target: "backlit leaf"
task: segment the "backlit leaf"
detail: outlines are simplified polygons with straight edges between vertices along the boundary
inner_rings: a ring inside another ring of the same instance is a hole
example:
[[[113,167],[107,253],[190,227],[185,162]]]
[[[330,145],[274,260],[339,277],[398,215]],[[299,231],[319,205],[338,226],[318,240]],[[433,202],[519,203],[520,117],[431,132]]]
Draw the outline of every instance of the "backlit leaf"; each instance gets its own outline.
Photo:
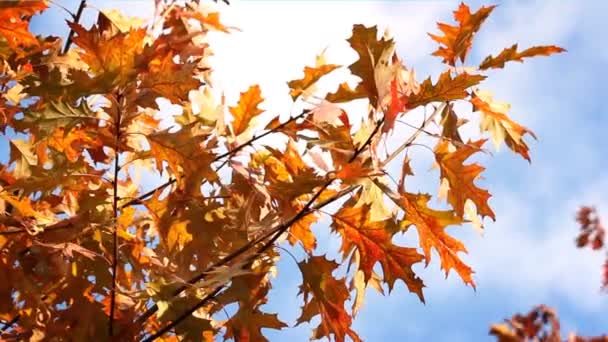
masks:
[[[244,132],[249,126],[252,120],[264,111],[257,106],[264,101],[261,95],[261,90],[258,84],[250,87],[247,91],[240,94],[240,98],[237,106],[229,108],[233,118],[232,126],[234,135],[237,136]]]
[[[471,13],[469,7],[463,3],[461,3],[458,10],[454,11],[454,20],[458,21],[458,26],[454,26],[443,23],[438,23],[438,28],[443,32],[442,36],[430,34],[431,38],[442,46],[432,54],[443,58],[443,62],[455,67],[458,58],[463,63],[471,48],[474,35],[476,33],[495,7],[496,6],[482,6],[476,12]]]
[[[557,53],[565,52],[566,50],[560,47],[552,45],[548,46],[535,46],[519,52],[517,50],[517,44],[513,44],[510,48],[505,48],[497,57],[487,56],[479,66],[480,71],[492,68],[503,68],[506,62],[512,61],[523,62],[523,58],[527,58],[539,56],[548,56]]]

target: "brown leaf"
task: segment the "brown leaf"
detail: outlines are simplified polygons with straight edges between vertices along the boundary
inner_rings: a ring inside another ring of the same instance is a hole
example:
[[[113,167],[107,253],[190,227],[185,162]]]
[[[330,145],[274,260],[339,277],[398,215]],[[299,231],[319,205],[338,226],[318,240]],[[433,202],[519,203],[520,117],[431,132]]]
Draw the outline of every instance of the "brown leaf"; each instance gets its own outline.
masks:
[[[462,73],[452,78],[450,71],[444,71],[439,77],[437,83],[433,85],[430,77],[425,80],[420,86],[420,91],[408,97],[406,106],[411,109],[428,104],[432,102],[443,102],[462,99],[468,96],[467,89],[478,84],[486,78],[486,76],[478,75],[471,75],[466,73]]]
[[[539,56],[548,56],[557,53],[566,52],[566,50],[560,47],[554,45],[546,46],[535,46],[520,52],[517,51],[517,44],[513,44],[510,48],[505,48],[498,56],[494,57],[491,55],[487,56],[479,66],[480,71],[492,68],[503,68],[506,62],[512,61],[523,62],[523,58],[527,58]]]
[[[358,24],[353,26],[352,32],[352,36],[347,40],[352,48],[357,52],[359,59],[348,67],[354,75],[358,76],[363,80],[360,84],[367,94],[372,106],[375,107],[379,101],[375,78],[375,67],[385,50],[394,44],[393,39],[382,38],[378,41],[377,34],[377,26],[368,27]],[[355,90],[358,95],[361,90]],[[333,100],[328,98],[329,102]],[[336,95],[335,97],[341,97]]]
[[[325,98],[328,102],[337,103],[348,102],[350,101],[367,97],[367,92],[363,85],[359,84],[353,89],[345,82],[340,83],[338,88],[335,92],[327,94]]]

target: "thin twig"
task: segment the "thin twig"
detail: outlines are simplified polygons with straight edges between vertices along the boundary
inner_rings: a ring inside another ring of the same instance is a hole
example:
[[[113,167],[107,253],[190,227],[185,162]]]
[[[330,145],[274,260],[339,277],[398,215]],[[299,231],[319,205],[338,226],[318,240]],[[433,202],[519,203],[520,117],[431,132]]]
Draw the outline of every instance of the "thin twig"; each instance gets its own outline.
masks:
[[[0,329],[0,336],[6,332],[20,319],[20,315],[18,314],[9,321],[4,323],[2,327]]]
[[[290,118],[290,119],[274,128],[267,131],[257,136],[253,137],[246,142],[240,145],[235,148],[217,156],[214,160],[214,162],[218,161],[226,157],[233,155],[245,147],[250,145],[254,142],[274,132],[278,131],[297,119],[301,118],[310,113],[310,110],[305,110],[300,114],[296,116]]]
[[[110,295],[110,306],[109,331],[109,337],[112,338],[114,334],[114,318],[116,299],[116,287],[118,258],[118,231],[119,227],[117,221],[119,214],[118,199],[118,188],[120,165],[119,166],[120,148],[119,149],[121,134],[120,130],[121,124],[121,109],[120,107],[121,97],[118,93],[117,100],[117,114],[115,124],[115,143],[114,150],[115,154],[114,167],[113,196],[113,216],[114,220],[113,243],[112,275],[112,281]]]
[[[382,167],[385,166],[396,157],[404,150],[411,145],[414,141],[423,131],[422,131],[434,118],[437,114],[441,112],[446,104],[442,102],[442,105],[436,108],[436,110],[422,123],[421,127],[400,146],[384,160],[381,164]]]
[[[173,328],[182,321],[187,318],[193,313],[206,304],[209,300],[214,298],[220,291],[224,287],[220,286],[200,300],[197,304],[183,313],[178,317],[170,323],[168,324],[152,335],[142,340],[142,342],[150,342],[160,337],[167,332]]]

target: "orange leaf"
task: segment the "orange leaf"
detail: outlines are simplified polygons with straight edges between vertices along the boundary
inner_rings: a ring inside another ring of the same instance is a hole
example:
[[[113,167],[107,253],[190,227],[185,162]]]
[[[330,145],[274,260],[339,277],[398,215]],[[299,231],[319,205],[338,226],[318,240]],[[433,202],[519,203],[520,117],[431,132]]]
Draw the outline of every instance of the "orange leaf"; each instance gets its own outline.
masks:
[[[452,211],[445,211],[435,210],[428,207],[428,202],[432,196],[425,194],[415,194],[406,192],[402,192],[398,194],[379,182],[375,182],[390,199],[405,211],[404,223],[408,225],[414,225],[418,232],[420,245],[423,250],[427,266],[431,259],[431,248],[435,248],[437,251],[441,260],[441,268],[446,272],[446,277],[451,269],[455,269],[465,283],[475,287],[472,277],[473,270],[468,266],[458,257],[457,253],[467,251],[463,243],[446,233],[447,226],[452,225],[459,225],[464,222],[462,218],[457,215]]]
[[[488,191],[477,187],[474,182],[485,168],[477,164],[472,164],[464,165],[463,162],[473,154],[479,151],[486,140],[480,140],[475,142],[469,142],[466,144],[458,146],[456,152],[448,152],[444,150],[438,150],[436,153],[436,160],[439,165],[441,172],[441,178],[447,178],[449,185],[448,196],[448,202],[452,205],[455,210],[456,214],[462,217],[465,211],[465,202],[470,198],[477,207],[477,212],[482,216],[488,216],[495,220],[495,215],[491,208],[488,206],[487,201],[491,196]]]
[[[523,58],[528,58],[538,56],[548,56],[557,53],[565,52],[566,50],[560,47],[552,45],[548,46],[535,46],[520,52],[517,51],[517,44],[513,44],[510,48],[505,48],[498,56],[494,57],[490,55],[483,60],[483,61],[479,66],[480,71],[492,68],[503,68],[506,62],[513,61],[523,62]]]
[[[263,98],[261,96],[261,90],[258,84],[250,87],[246,92],[242,92],[237,106],[228,108],[233,115],[234,121],[232,122],[233,132],[235,136],[237,136],[244,132],[249,127],[251,120],[263,112],[263,110],[259,109],[258,105],[263,102]]]
[[[4,38],[9,46],[16,49],[20,46],[37,45],[38,41],[34,35],[29,30],[29,18],[35,14],[44,10],[48,7],[45,1],[2,1],[0,4],[0,36]]]
[[[321,322],[314,330],[312,338],[319,339],[333,335],[336,342],[345,342],[345,336],[349,336],[354,342],[359,342],[363,341],[359,337],[351,328],[352,319],[348,312],[344,308],[345,301],[349,298],[349,292],[344,282],[345,278],[337,279],[333,277],[332,273],[339,266],[336,262],[326,259],[325,256],[313,256],[304,261],[298,263],[304,281],[300,287],[300,292],[304,298],[304,305],[300,316],[297,321],[296,326],[306,321],[310,321],[315,315],[321,315]]]
[[[311,229],[311,225],[315,223],[318,219],[315,214],[308,214],[303,217],[290,226],[288,240],[291,245],[295,245],[298,241],[301,242],[303,247],[306,252],[310,253],[316,248],[317,244],[315,235]],[[294,215],[302,209],[300,205],[293,209],[295,210],[289,215]]]
[[[496,6],[482,6],[476,13],[471,13],[469,7],[463,3],[461,3],[458,10],[454,11],[454,18],[460,25],[454,26],[443,23],[438,23],[438,28],[443,32],[443,36],[434,35],[429,33],[430,37],[442,46],[432,54],[443,58],[442,62],[454,66],[458,57],[463,63],[471,47],[474,34],[476,33],[495,7]]]
[[[359,268],[364,274],[365,283],[371,278],[374,265],[379,262],[382,267],[384,279],[388,284],[391,291],[396,279],[402,279],[410,291],[417,294],[420,300],[424,302],[422,290],[424,285],[421,279],[417,277],[411,268],[414,264],[421,261],[425,258],[415,250],[417,248],[400,247],[392,243],[392,235],[397,231],[395,223],[392,219],[370,222],[370,207],[366,205],[353,208],[353,203],[347,202],[333,217],[332,228],[342,235],[342,253],[346,257],[356,248],[360,256],[360,263]]]
[[[310,87],[316,83],[321,77],[340,67],[339,65],[331,64],[326,64],[314,67],[310,67],[306,66],[304,69],[304,78],[296,80],[289,81],[288,85],[290,89],[290,94],[293,100],[294,100],[303,93]]]
[[[89,30],[84,29],[80,24],[74,23],[69,23],[70,28],[77,34],[72,41],[84,50],[80,55],[82,59],[89,67],[89,72],[108,83],[123,85],[133,80],[139,74],[139,69],[136,64],[136,57],[143,51],[144,45],[144,39],[146,35],[146,30],[142,28],[130,30],[128,33],[122,33],[119,29],[114,30],[112,22],[100,11],[98,18],[98,22]]]
[[[507,115],[510,105],[506,103],[495,103],[490,93],[476,90],[470,100],[473,105],[473,111],[480,111],[482,115],[481,126],[481,130],[490,132],[494,144],[497,149],[503,141],[513,151],[519,154],[530,162],[529,149],[523,138],[526,133],[530,134],[533,138],[536,138],[535,134],[527,128],[511,120]]]
[[[407,108],[414,108],[426,105],[432,102],[442,102],[462,99],[468,96],[467,89],[478,84],[486,78],[486,76],[478,75],[473,75],[465,73],[459,74],[453,78],[451,76],[450,71],[445,71],[440,76],[436,84],[433,85],[430,77],[420,84],[420,91],[408,97],[407,102]]]

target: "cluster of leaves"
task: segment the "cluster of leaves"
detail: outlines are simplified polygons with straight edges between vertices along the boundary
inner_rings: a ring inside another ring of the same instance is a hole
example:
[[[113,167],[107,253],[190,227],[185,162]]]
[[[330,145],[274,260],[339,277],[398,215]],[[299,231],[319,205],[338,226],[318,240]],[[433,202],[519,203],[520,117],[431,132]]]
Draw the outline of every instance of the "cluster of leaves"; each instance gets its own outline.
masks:
[[[583,206],[578,211],[576,219],[580,226],[580,232],[576,239],[576,246],[579,248],[589,247],[593,250],[600,250],[605,247],[605,235],[606,233],[595,207]],[[608,255],[603,266],[603,282],[602,287],[607,290],[608,286]]]
[[[495,335],[499,342],[523,342],[527,341],[550,342],[560,342],[564,341],[560,332],[560,323],[556,313],[554,310],[544,305],[540,305],[525,315],[517,314],[502,324],[495,324],[491,327],[490,334]],[[571,333],[565,341],[570,342],[604,342],[608,341],[608,336],[592,337],[584,337]]]
[[[317,60],[316,66],[304,68],[304,77],[288,83],[293,102],[306,102],[302,113],[276,116],[263,128],[257,124],[263,116],[261,88],[255,84],[241,94],[237,104],[226,108],[223,98],[218,102],[209,84],[207,33],[212,30],[228,33],[233,29],[222,24],[218,13],[194,0],[182,2],[156,1],[156,17],[148,24],[113,11],[99,11],[97,23],[86,29],[78,22],[86,4],[84,0],[68,25],[68,39],[30,34],[29,19],[47,8],[46,0],[0,2],[0,128],[10,140],[9,162],[0,166],[0,199],[5,211],[0,217],[0,315],[3,339],[40,341],[44,339],[103,340],[214,340],[217,336],[240,341],[265,341],[261,329],[287,327],[276,314],[264,312],[282,241],[306,254],[297,264],[302,276],[300,291],[304,302],[297,324],[321,317],[312,339],[361,340],[350,326],[369,285],[379,291],[392,290],[399,279],[423,301],[423,282],[411,267],[431,261],[431,249],[437,250],[443,272],[455,271],[467,285],[475,286],[472,269],[460,259],[466,246],[447,232],[448,227],[495,216],[487,201],[491,195],[475,183],[484,168],[466,160],[483,149],[486,139],[463,141],[459,129],[466,122],[454,109],[453,102],[468,103],[480,117],[481,133],[489,133],[496,145],[503,144],[529,161],[529,152],[524,136],[533,132],[508,118],[508,105],[494,102],[489,92],[478,89],[488,70],[502,68],[506,62],[564,51],[556,46],[534,47],[517,53],[516,45],[471,67],[464,67],[474,36],[495,6],[482,7],[473,13],[464,3],[454,12],[455,26],[439,23],[441,34],[430,37],[441,45],[435,53],[447,66],[434,83],[430,77],[420,83],[395,53],[395,40],[386,36],[378,38],[377,28],[355,25],[348,41],[360,58],[347,68],[361,80],[355,87],[343,82],[319,103],[311,104],[317,81],[340,66]],[[413,176],[408,153],[426,135],[435,145],[429,148],[440,171],[439,182],[450,209],[430,208],[431,194],[410,192],[405,178]],[[317,241],[311,227],[324,214],[331,219],[330,230],[341,237],[340,260],[330,260],[316,248]],[[431,108],[433,112],[407,136],[393,135],[402,145],[390,152],[384,143],[411,111]],[[339,104],[364,99],[368,105],[359,125],[352,124],[355,113],[347,114]],[[393,242],[394,236],[418,233],[419,245],[403,246]],[[387,165],[398,157],[402,157],[400,180],[392,182]],[[281,146],[262,144],[268,135],[285,138]],[[171,116],[162,111],[169,103],[182,112]],[[159,180],[160,185],[147,189],[143,178]],[[352,308],[345,307],[355,292]],[[340,264],[348,267],[339,277]]]
[[[539,341],[544,342],[559,342],[563,340],[561,336],[559,319],[554,309],[544,305],[540,305],[525,315],[517,314],[502,324],[495,324],[491,326],[490,334],[495,335],[500,342]],[[605,230],[594,207],[582,206],[577,213],[576,220],[580,225],[580,232],[576,239],[576,247],[581,248],[588,246],[594,250],[601,250],[604,246]],[[584,337],[571,333],[568,337],[567,342],[608,342],[608,335],[604,335],[596,337]],[[604,272],[603,287],[605,290],[608,285],[608,259],[604,264]]]

